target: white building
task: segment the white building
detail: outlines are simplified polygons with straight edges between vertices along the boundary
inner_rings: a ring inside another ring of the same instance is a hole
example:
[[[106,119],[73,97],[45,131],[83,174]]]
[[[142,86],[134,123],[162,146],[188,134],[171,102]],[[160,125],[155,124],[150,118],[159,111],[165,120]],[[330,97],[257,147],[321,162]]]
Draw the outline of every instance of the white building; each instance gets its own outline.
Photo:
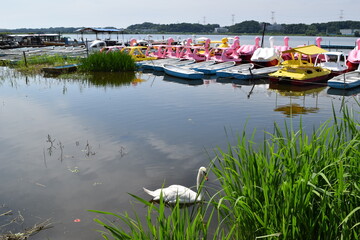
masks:
[[[218,27],[220,28],[215,28],[214,31],[214,33],[227,33],[228,31],[228,29],[223,27]]]
[[[360,29],[340,29],[340,33],[343,35],[355,35],[355,32],[359,32],[360,34]]]

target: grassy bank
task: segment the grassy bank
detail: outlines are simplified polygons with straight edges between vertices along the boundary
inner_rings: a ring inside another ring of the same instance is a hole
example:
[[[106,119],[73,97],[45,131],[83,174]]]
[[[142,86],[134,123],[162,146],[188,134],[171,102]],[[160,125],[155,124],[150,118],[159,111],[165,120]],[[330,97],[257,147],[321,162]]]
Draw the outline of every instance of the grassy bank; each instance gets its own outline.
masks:
[[[129,55],[125,53],[117,52],[102,53],[98,52],[95,52],[90,54],[87,58],[70,58],[65,56],[55,55],[28,56],[19,61],[14,65],[10,65],[19,71],[25,74],[40,74],[43,68],[50,67],[66,65],[75,64],[79,64],[79,70],[81,73],[92,72],[117,72],[136,71],[136,65],[134,59]]]
[[[359,122],[354,118],[353,113],[345,109],[340,117],[334,115],[334,119],[323,124],[309,135],[300,129],[295,130],[285,124],[284,131],[275,123],[273,133],[264,133],[264,141],[258,145],[244,132],[238,139],[237,146],[229,146],[227,150],[218,149],[210,167],[221,185],[208,199],[206,203],[189,208],[182,208],[178,205],[168,210],[162,201],[158,206],[134,196],[137,201],[149,209],[144,219],[135,213],[133,218],[128,213],[118,214],[96,211],[96,213],[117,218],[122,223],[117,225],[109,221],[94,220],[106,229],[101,235],[106,239],[245,239],[359,239],[360,227],[360,143]]]
[[[80,58],[68,58],[63,56],[57,55],[40,55],[38,56],[27,56],[26,59],[23,59],[19,61],[14,65],[13,66],[14,68],[22,73],[31,75],[34,74],[40,74],[42,70],[42,68],[48,67],[65,65],[70,64],[75,64],[81,62]]]

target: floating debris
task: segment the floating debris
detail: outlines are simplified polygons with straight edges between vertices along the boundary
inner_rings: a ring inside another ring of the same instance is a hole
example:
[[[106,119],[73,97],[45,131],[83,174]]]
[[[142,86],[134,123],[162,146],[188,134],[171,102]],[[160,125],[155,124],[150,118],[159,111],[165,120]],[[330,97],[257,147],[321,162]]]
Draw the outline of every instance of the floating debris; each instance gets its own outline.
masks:
[[[47,220],[39,224],[36,224],[32,227],[28,229],[26,229],[22,232],[16,233],[8,233],[0,235],[0,240],[25,240],[29,239],[29,237],[43,230],[44,230],[48,229],[52,227],[51,224],[50,219]]]
[[[73,167],[75,168],[68,168],[69,171],[73,173],[79,173],[80,171],[78,167]]]
[[[46,188],[46,185],[44,185],[40,183],[36,182],[35,184],[38,186]]]

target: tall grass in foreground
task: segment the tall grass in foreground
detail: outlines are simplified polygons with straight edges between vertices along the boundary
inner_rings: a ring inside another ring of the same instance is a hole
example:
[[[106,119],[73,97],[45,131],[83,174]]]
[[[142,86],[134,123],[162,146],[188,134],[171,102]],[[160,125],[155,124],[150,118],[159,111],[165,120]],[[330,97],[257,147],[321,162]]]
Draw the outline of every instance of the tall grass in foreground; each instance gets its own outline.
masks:
[[[218,160],[213,169],[220,182],[223,189],[223,195],[218,204],[219,210],[228,223],[229,228],[234,234],[234,239],[253,239],[265,236],[269,238],[290,239],[360,239],[360,144],[359,123],[355,122],[349,111],[345,108],[342,119],[336,119],[333,125],[329,127],[329,122],[323,124],[309,136],[302,131],[293,131],[286,126],[283,133],[275,123],[275,130],[273,134],[268,134],[264,142],[262,149],[258,149],[251,140],[246,139],[245,134],[239,137],[237,146],[228,148],[227,152],[219,151]]]
[[[106,223],[98,219],[94,220],[104,227],[108,232],[102,232],[104,238],[125,239],[234,239],[238,240],[261,239],[307,239],[360,239],[360,141],[359,124],[346,108],[341,118],[334,117],[334,122],[328,121],[308,135],[303,130],[294,131],[285,124],[285,130],[281,131],[279,126],[275,124],[274,133],[265,133],[264,142],[260,145],[254,143],[252,138],[247,138],[245,132],[239,137],[237,146],[228,146],[227,152],[219,149],[216,158],[212,163],[212,170],[221,184],[221,189],[204,206],[200,205],[193,208],[182,208],[178,205],[166,210],[164,202],[157,206],[134,196],[139,202],[147,207],[148,211],[144,219],[136,215],[135,219],[126,214],[117,215],[113,213],[94,211],[121,219],[122,224],[116,226],[110,222]],[[210,222],[215,225],[215,229],[210,227]]]
[[[91,53],[88,57],[83,59],[81,63],[80,69],[83,71],[107,72],[135,71],[136,67],[135,60],[128,54],[117,51],[113,52],[107,52],[109,53],[101,52],[97,52]]]
[[[215,209],[210,210],[208,209],[209,205],[204,206],[199,204],[190,210],[188,207],[183,207],[178,203],[174,206],[168,209],[162,198],[158,206],[154,204],[133,195],[132,196],[147,207],[147,214],[145,219],[140,218],[135,211],[135,219],[130,217],[127,213],[123,214],[117,214],[109,212],[90,210],[89,211],[100,214],[103,214],[109,217],[115,217],[115,221],[120,220],[123,224],[119,226],[115,225],[109,219],[106,223],[96,218],[95,221],[105,228],[109,232],[100,231],[104,239],[110,239],[109,236],[111,236],[115,239],[161,239],[165,240],[170,239],[208,239],[208,235],[211,222],[206,220],[205,217],[208,219],[212,219]]]

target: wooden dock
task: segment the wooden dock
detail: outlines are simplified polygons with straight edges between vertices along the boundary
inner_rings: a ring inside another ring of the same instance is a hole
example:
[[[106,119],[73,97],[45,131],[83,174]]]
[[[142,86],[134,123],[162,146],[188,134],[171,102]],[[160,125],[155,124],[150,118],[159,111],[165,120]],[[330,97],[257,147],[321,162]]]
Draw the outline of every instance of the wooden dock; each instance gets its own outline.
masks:
[[[338,50],[342,49],[346,49],[350,50],[355,48],[355,44],[354,46],[338,45],[331,45],[327,44],[329,45],[321,45],[321,48],[326,49],[334,49]]]

